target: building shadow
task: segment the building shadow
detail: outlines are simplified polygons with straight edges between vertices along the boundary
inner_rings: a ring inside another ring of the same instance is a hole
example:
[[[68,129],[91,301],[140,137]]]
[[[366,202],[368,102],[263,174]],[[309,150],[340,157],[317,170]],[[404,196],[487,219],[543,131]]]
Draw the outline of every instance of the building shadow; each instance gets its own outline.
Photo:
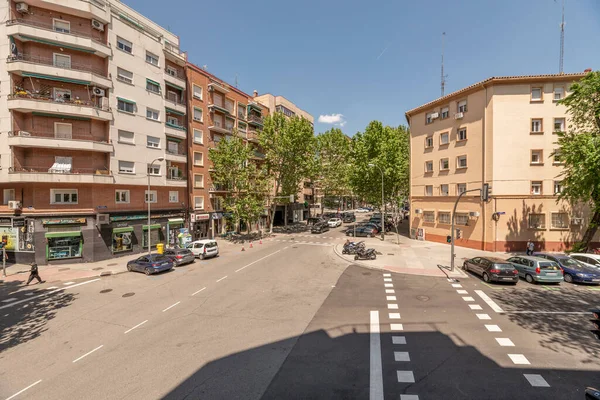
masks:
[[[543,230],[537,230],[530,227],[529,219],[532,214],[543,214],[544,210],[542,204],[529,206],[523,200],[522,205],[521,214],[515,208],[506,223],[508,232],[505,237],[504,252],[525,252],[527,241],[532,240],[535,246],[535,251],[543,251],[545,248],[545,239]]]

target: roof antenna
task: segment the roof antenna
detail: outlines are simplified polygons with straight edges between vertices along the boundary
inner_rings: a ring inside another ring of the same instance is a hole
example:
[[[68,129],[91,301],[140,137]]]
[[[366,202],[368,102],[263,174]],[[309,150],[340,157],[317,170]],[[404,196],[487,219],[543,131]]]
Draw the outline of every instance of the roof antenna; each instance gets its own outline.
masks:
[[[236,74],[235,79],[235,87],[238,88],[238,74]]]
[[[559,69],[559,73],[562,74],[564,73],[563,67],[564,61],[564,39],[565,29],[564,31],[565,23],[565,0],[563,0],[562,5],[562,21],[560,25],[561,29],[560,40],[560,52]]]
[[[445,36],[445,32],[443,32],[442,35],[442,44],[441,65],[441,95],[443,98],[445,91],[445,86],[446,82],[445,78],[448,76],[444,74],[444,54]]]

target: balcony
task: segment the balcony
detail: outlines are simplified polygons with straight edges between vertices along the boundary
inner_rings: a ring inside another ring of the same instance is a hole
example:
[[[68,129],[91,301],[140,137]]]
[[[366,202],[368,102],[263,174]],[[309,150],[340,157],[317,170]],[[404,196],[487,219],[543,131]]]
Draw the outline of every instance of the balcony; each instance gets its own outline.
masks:
[[[107,74],[102,68],[91,64],[69,63],[56,63],[52,58],[23,53],[13,56],[7,57],[7,71],[11,72],[24,76],[36,77],[41,75],[48,79],[54,79],[62,81],[68,80],[70,82],[75,81],[81,84],[97,86],[108,88],[112,88],[112,83]]]
[[[110,15],[109,8],[105,0],[62,0],[58,2],[51,0],[28,0],[27,2],[30,6],[42,8],[64,13],[80,16],[86,18],[93,18],[105,23],[110,22]]]
[[[220,122],[218,121],[214,121],[212,126],[209,126],[209,130],[224,134],[232,134],[232,128],[229,128],[225,126]]]
[[[179,115],[184,116],[188,113],[187,112],[186,102],[179,99],[172,98],[167,95],[166,97],[165,95],[165,100],[167,107],[167,109],[171,109],[173,110],[175,114],[181,114]]]
[[[167,176],[167,184],[168,186],[179,187],[187,187],[187,177],[183,176],[176,176],[178,177],[171,176]]]
[[[164,69],[164,78],[167,84],[173,86],[178,89],[184,91],[186,86],[186,78],[184,73],[170,69]]]
[[[184,126],[167,122],[165,124],[165,134],[173,137],[182,138],[184,139],[187,138],[187,130]]]
[[[230,92],[230,90],[223,85],[220,84],[216,82],[212,82],[208,84],[209,91],[216,91],[225,94]]]
[[[208,106],[210,112],[218,111],[225,114],[230,115],[230,111],[224,107],[211,102]]]
[[[228,188],[227,190],[223,185],[212,185],[209,189],[209,193],[222,192],[229,192]]]
[[[99,98],[102,103],[102,107],[98,107],[94,102],[77,99],[55,99],[49,95],[30,93],[29,91],[19,90],[14,94],[8,96],[8,109],[23,112],[32,112],[50,114],[60,114],[83,118],[87,118],[108,121],[112,120],[112,114],[108,105],[108,97]]]
[[[55,31],[52,24],[36,21],[20,19],[6,21],[7,28],[6,32],[8,36],[12,36],[23,42],[31,41],[53,46],[94,54],[101,57],[108,57],[112,55],[110,47],[103,41],[93,37],[88,33],[71,30],[69,32]]]
[[[186,52],[183,52],[180,48],[173,44],[165,40],[164,43],[164,51],[167,58],[179,64],[184,64],[187,60],[187,56]]]
[[[263,118],[253,114],[250,114],[248,117],[248,124],[254,126],[263,128]]]
[[[246,135],[247,140],[251,142],[258,143],[259,143],[258,135],[257,131],[253,130],[249,130]]]
[[[181,152],[176,152],[168,150],[167,149],[165,156],[166,160],[179,163],[187,163],[187,155]]]
[[[91,140],[91,135],[71,135],[71,137],[57,137],[54,132],[43,132],[17,131],[15,132],[9,132],[8,141],[9,146],[20,147],[50,148],[55,149],[90,151],[106,153],[112,153],[113,149],[113,145],[107,142],[100,142]]]
[[[19,167],[9,169],[8,178],[9,182],[42,183],[83,183],[110,184],[114,183],[112,172],[107,169],[75,169],[63,170],[60,172],[50,172],[52,169],[37,167]]]

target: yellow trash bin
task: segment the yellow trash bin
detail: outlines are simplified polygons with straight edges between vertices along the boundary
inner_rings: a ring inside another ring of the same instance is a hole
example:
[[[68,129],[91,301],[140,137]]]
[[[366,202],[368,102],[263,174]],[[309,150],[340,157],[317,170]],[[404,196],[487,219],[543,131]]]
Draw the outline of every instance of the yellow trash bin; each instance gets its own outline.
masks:
[[[156,247],[157,247],[157,253],[159,254],[163,254],[164,252],[164,244],[160,243],[158,243]]]

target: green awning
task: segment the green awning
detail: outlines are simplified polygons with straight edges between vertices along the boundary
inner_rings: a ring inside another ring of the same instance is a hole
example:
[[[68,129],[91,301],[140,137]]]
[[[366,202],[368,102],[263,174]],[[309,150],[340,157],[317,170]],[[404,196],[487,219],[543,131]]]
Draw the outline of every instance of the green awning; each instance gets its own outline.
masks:
[[[184,222],[183,218],[179,218],[175,219],[169,219],[168,221],[168,225],[176,225],[183,224]]]
[[[34,73],[22,72],[22,76],[48,80],[60,81],[62,82],[79,84],[88,86],[92,83],[90,81],[86,81],[74,79],[66,78],[58,76],[53,76]]]
[[[49,45],[79,51],[90,53],[94,53],[97,51],[88,49],[73,46],[65,45],[65,44],[36,38],[24,35],[18,34],[21,39],[32,41]]]
[[[81,236],[81,231],[72,231],[68,232],[55,232],[45,233],[45,237],[48,238],[53,238],[72,237],[76,237]]]
[[[133,227],[127,226],[128,227],[113,228],[112,232],[115,233],[120,233],[131,232],[135,229]]]
[[[144,26],[139,23],[131,18],[123,14],[119,14],[119,18],[129,23],[142,30],[144,30]]]
[[[65,115],[53,114],[49,113],[35,112],[36,111],[32,112],[33,117],[34,116],[51,117],[56,118],[67,119],[85,121],[90,121],[91,119],[92,118],[73,116]]]
[[[153,224],[149,226],[151,230],[157,229],[161,229],[161,225],[159,224]],[[142,228],[144,230],[148,230],[148,225],[143,225]]]
[[[151,83],[160,87],[161,86],[160,83],[155,81],[148,78],[146,78],[146,81]]]
[[[169,86],[173,87],[182,91],[185,91],[185,88],[182,87],[174,84],[170,82],[165,80],[165,84],[168,86]]]
[[[254,103],[249,103],[247,107],[248,107],[248,111],[253,108],[258,111],[261,112],[262,110],[262,108],[256,104]]]
[[[118,97],[117,98],[117,99],[126,103],[133,104],[135,105],[136,103],[135,101],[129,100],[124,98]]]
[[[181,112],[177,111],[167,107],[165,107],[165,110],[170,113],[181,116],[185,116],[185,114]]]

